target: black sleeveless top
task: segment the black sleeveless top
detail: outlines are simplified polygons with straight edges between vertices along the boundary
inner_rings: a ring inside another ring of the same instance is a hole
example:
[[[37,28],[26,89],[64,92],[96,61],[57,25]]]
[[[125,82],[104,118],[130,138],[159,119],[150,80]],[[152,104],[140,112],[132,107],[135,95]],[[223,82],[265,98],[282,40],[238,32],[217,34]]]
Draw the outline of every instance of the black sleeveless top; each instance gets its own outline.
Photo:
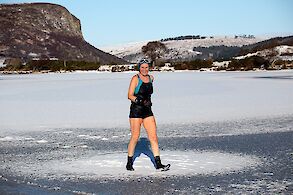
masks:
[[[144,100],[149,100],[150,102],[151,98],[151,94],[153,93],[153,86],[152,81],[150,76],[148,74],[149,80],[149,82],[148,83],[144,83],[141,78],[140,78],[138,74],[137,76],[139,80],[138,84],[135,89],[134,95],[137,97],[139,97],[143,99]]]

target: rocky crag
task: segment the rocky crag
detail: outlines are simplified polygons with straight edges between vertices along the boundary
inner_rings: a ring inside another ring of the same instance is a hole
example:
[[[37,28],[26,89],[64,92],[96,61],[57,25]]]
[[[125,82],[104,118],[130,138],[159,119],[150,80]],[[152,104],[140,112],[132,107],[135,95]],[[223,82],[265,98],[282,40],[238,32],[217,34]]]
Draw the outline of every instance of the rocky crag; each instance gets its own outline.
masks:
[[[116,63],[120,64],[125,62],[125,61],[117,57],[104,52],[96,48],[85,41],[82,33],[80,20],[73,15],[65,8],[59,5],[46,3],[32,3],[28,4],[0,4],[0,57],[5,58],[18,58],[24,61],[28,61],[32,59],[53,59],[79,61],[96,62],[103,64]]]

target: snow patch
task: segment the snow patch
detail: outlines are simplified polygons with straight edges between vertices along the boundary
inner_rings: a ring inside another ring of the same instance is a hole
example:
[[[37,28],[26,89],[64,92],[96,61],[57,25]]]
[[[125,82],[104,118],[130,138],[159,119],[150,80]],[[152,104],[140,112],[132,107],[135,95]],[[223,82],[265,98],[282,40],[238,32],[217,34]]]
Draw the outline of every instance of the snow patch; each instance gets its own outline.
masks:
[[[12,142],[15,141],[30,141],[34,140],[34,138],[28,137],[11,136],[7,136],[3,137],[0,137],[0,141]]]
[[[86,135],[80,134],[82,135],[78,135],[78,137],[86,139],[101,139],[101,136],[91,135]]]
[[[259,164],[260,160],[252,156],[235,154],[229,153],[204,151],[200,152],[188,151],[166,151],[161,154],[162,164],[170,163],[171,167],[169,171],[165,172],[161,172],[156,170],[150,158],[143,154],[136,158],[134,162],[134,172],[130,172],[125,169],[125,158],[126,154],[122,153],[103,154],[68,160],[56,160],[50,161],[40,164],[31,164],[24,167],[20,171],[26,174],[35,174],[40,177],[45,177],[49,174],[55,177],[62,177],[63,175],[74,178],[79,177],[93,178],[108,177],[115,178],[119,177],[140,176],[152,176],[181,175],[215,174],[218,174],[240,171],[245,168],[253,167]],[[33,171],[38,170],[37,173]]]
[[[49,143],[47,142],[49,141],[45,140],[41,139],[43,140],[37,140],[36,143],[41,143],[39,144],[45,143]]]

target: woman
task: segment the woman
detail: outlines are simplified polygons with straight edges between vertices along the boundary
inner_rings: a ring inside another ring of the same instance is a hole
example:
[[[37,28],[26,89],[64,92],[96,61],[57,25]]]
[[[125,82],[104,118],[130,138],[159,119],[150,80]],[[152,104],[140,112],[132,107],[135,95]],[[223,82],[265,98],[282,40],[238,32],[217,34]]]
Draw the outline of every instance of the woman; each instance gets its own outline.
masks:
[[[127,162],[126,169],[130,171],[134,171],[133,166],[133,157],[136,145],[138,141],[140,134],[141,125],[142,123],[147,132],[149,140],[151,144],[152,151],[155,158],[155,163],[156,169],[160,169],[160,170],[164,171],[169,170],[170,164],[166,165],[161,164],[158,142],[157,134],[156,129],[156,122],[153,113],[151,109],[152,104],[151,99],[151,95],[153,92],[153,87],[152,83],[155,78],[147,73],[149,73],[149,63],[146,59],[142,59],[138,64],[139,74],[132,77],[129,88],[128,93],[128,99],[131,100],[131,104],[129,117],[131,132],[131,136],[128,147],[128,158]]]

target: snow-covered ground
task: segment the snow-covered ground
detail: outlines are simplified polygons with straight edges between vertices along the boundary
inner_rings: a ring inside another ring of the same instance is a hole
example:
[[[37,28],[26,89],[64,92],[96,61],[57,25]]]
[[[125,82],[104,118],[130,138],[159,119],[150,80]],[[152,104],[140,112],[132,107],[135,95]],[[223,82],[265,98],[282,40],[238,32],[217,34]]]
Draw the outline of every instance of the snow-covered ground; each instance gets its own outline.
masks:
[[[102,154],[92,152],[90,155],[85,155],[76,159],[72,158],[52,160],[44,162],[37,162],[27,158],[26,162],[20,161],[13,162],[13,167],[10,165],[15,174],[22,175],[33,175],[38,178],[45,178],[51,175],[54,179],[58,178],[58,179],[66,177],[77,178],[97,179],[102,178],[125,178],[135,176],[150,176],[159,177],[175,175],[177,176],[190,175],[225,173],[235,171],[239,171],[242,169],[256,166],[262,162],[257,157],[246,155],[232,154],[221,152],[201,151],[197,152],[189,151],[165,151],[160,157],[166,162],[171,163],[171,170],[163,173],[155,169],[150,157],[143,154],[141,155],[135,160],[134,165],[135,172],[130,172],[125,170],[125,153],[117,152]]]
[[[34,130],[58,128],[127,127],[130,102],[127,98],[127,92],[131,76],[136,73],[103,73],[91,72],[87,73],[15,75],[1,75],[0,80],[0,131],[19,130]],[[293,98],[292,81],[293,71],[282,71],[280,72],[192,72],[153,73],[155,80],[154,84],[155,90],[153,96],[153,110],[159,124],[171,124],[230,120],[246,118],[279,116],[293,113]]]
[[[293,71],[253,72],[154,72],[155,80],[154,85],[153,108],[158,124],[162,163],[171,163],[171,169],[167,172],[157,172],[152,162],[153,158],[146,132],[143,130],[135,152],[134,172],[125,171],[127,151],[127,143],[130,137],[128,122],[129,102],[126,97],[130,79],[134,72],[118,73],[81,72],[58,74],[5,75],[0,76],[0,192],[29,192],[34,194],[51,192],[88,194],[99,193],[123,193],[131,193],[138,189],[143,193],[158,192],[179,192],[193,194],[197,192],[245,193],[249,192],[258,193],[289,192],[292,180],[289,174],[290,160],[287,156],[293,153],[291,145],[293,106],[292,100],[293,96],[292,84],[293,80]]]

